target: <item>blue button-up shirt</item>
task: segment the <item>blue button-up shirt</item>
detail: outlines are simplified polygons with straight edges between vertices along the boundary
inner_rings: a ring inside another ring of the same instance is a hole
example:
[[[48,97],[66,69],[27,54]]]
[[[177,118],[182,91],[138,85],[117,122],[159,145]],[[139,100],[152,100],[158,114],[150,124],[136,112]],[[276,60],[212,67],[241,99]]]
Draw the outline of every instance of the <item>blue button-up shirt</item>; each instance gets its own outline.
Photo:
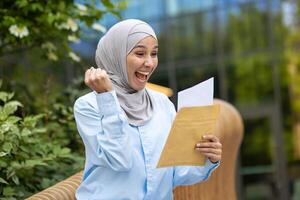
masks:
[[[140,126],[133,126],[128,123],[124,112],[121,108],[117,99],[115,91],[108,92],[99,94],[92,92],[81,97],[75,102],[74,108],[74,112],[78,130],[85,146],[85,152],[86,160],[82,182],[76,193],[77,200],[116,200],[120,199],[125,200],[169,200],[173,199],[173,190],[176,186],[193,184],[207,179],[211,173],[218,165],[211,163],[208,159],[204,166],[196,167],[188,166],[156,168],[161,153],[172,125],[176,112],[173,105],[165,95],[148,89],[149,94],[152,95],[154,110],[151,120],[144,125]]]

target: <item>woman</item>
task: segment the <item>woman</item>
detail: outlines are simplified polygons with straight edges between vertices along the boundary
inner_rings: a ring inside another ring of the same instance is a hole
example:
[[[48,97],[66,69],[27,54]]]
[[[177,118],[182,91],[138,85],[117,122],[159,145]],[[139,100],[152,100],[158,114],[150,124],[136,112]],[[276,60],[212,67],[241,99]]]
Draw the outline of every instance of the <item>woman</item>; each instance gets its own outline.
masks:
[[[176,113],[173,105],[165,95],[145,88],[146,83],[156,68],[158,63],[157,53],[158,45],[156,36],[152,28],[146,23],[139,20],[132,19],[122,21],[116,24],[100,39],[96,52],[96,61],[98,68],[89,68],[85,74],[85,84],[94,91],[81,97],[75,102],[74,110],[77,127],[85,145],[86,157],[85,167],[82,182],[76,193],[77,200],[96,199],[114,200],[119,199],[130,199],[134,200],[145,199],[173,199],[172,191],[175,186],[193,184],[207,179],[212,171],[217,167],[221,158],[221,144],[216,136],[208,135],[193,147],[208,158],[204,167],[179,167],[155,168],[158,161]]]

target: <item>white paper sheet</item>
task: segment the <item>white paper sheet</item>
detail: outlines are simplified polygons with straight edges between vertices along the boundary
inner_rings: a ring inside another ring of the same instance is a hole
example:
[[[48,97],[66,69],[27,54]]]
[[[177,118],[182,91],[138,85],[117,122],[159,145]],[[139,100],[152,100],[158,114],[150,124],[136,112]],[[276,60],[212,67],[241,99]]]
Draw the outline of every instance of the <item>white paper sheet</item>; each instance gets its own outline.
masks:
[[[178,93],[178,102],[177,111],[181,110],[180,109],[180,108],[185,107],[200,106],[213,105],[214,85],[214,79],[213,77],[196,85],[187,89],[183,90]]]

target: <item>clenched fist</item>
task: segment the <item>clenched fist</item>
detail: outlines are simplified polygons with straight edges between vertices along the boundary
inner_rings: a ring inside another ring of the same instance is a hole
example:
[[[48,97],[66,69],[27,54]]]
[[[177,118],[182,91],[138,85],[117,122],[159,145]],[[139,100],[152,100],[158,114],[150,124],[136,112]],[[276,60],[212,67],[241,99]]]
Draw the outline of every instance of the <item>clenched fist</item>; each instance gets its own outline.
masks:
[[[112,84],[110,79],[105,70],[98,68],[91,67],[90,69],[86,70],[85,75],[85,81],[84,79],[85,84],[93,90],[99,93],[107,92],[113,90]]]

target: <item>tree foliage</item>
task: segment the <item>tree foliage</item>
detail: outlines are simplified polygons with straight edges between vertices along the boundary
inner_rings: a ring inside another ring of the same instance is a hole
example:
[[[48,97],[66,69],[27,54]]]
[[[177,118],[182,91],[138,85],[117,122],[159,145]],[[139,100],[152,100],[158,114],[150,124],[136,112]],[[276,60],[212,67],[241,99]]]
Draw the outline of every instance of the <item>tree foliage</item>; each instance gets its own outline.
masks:
[[[80,61],[77,55],[73,53],[69,47],[69,42],[73,42],[79,40],[82,26],[93,27],[98,30],[104,27],[96,22],[106,13],[112,13],[118,16],[119,10],[124,8],[126,5],[123,1],[117,5],[112,4],[109,0],[101,0],[101,4],[93,0],[89,1],[83,1],[83,4],[75,3],[71,0],[58,1],[58,0],[45,1],[31,0],[18,0],[14,1],[8,0],[4,0],[0,2],[0,56],[24,50],[29,48],[38,47],[48,59],[56,61],[63,57],[69,57],[76,61]]]
[[[42,123],[42,119],[46,116],[44,114],[25,116],[20,116],[17,111],[23,106],[20,102],[13,99],[14,93],[0,91],[0,175],[0,193],[3,198],[0,199],[20,199],[32,193],[40,190],[54,183],[58,180],[65,177],[64,175],[69,175],[68,172],[64,172],[61,168],[63,166],[65,167],[75,162],[75,158],[70,149],[56,137],[49,137],[49,128]],[[56,175],[51,178],[47,175],[53,171]],[[69,170],[73,171],[69,166]],[[63,131],[57,131],[61,133]]]

